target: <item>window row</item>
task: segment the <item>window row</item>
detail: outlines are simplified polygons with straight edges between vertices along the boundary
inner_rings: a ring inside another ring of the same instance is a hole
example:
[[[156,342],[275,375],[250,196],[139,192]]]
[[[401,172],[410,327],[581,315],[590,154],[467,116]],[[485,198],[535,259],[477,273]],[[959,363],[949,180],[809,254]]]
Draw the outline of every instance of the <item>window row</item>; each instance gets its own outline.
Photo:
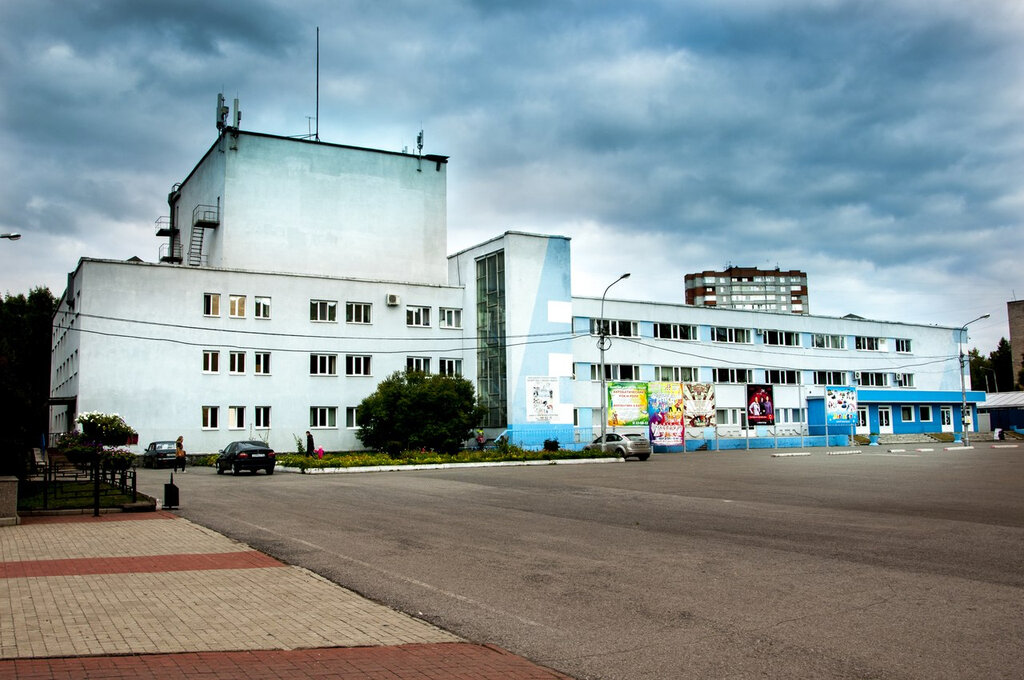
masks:
[[[246,318],[247,296],[233,294],[228,296],[228,317],[233,318]],[[204,293],[203,302],[203,315],[209,317],[219,317],[221,313],[221,295],[217,293]],[[264,296],[253,296],[253,317],[259,319],[270,319],[271,307],[271,298]]]
[[[869,387],[914,387],[914,373],[854,372],[852,381],[847,371],[811,371],[811,384],[819,386],[854,385]],[[701,382],[698,368],[690,366],[665,366],[655,365],[652,378],[656,382]],[[724,384],[757,383],[753,368],[712,368],[712,382]],[[642,381],[640,366],[631,364],[605,364],[605,381]],[[804,370],[764,369],[764,382],[779,385],[804,385]],[[590,364],[590,381],[601,381],[600,364]]]
[[[250,412],[245,405],[227,406],[225,427],[229,430],[244,430],[250,427],[257,430],[267,429],[271,427],[272,406],[252,406],[251,411],[251,424],[246,418]],[[309,427],[319,429],[337,428],[338,406],[311,406],[309,412]],[[221,428],[221,406],[205,405],[201,407],[201,427],[205,430],[216,430]],[[358,428],[356,413],[356,407],[345,407],[345,427],[352,429]]]
[[[339,354],[310,353],[309,358],[309,375],[314,376],[338,376]],[[372,376],[372,355],[344,355],[345,376]],[[439,358],[437,365],[439,375],[459,377],[463,376],[462,367],[462,359],[452,358]],[[246,351],[228,351],[228,373],[235,375],[242,375],[246,373]],[[253,373],[257,375],[271,375],[271,352],[253,352]],[[204,373],[213,374],[220,373],[220,350],[203,350],[202,369]],[[409,356],[406,362],[406,370],[431,373],[431,357]]]
[[[337,322],[338,300],[310,300],[310,321],[319,322]],[[371,324],[373,316],[372,304],[363,302],[345,302],[345,317],[346,323],[357,324]],[[416,306],[408,305],[406,309],[406,325],[412,327],[431,327],[431,306]],[[441,328],[462,329],[462,310],[458,308],[439,307],[438,312],[438,326]]]

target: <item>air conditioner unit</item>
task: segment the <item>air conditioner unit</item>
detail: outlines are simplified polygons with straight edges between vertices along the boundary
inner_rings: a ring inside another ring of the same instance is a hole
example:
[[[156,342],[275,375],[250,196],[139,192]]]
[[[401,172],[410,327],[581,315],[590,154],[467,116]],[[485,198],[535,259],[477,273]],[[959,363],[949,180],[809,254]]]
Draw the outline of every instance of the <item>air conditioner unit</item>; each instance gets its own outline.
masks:
[[[400,296],[396,294],[386,294],[386,302],[387,306],[398,306],[400,303]]]
[[[861,372],[855,372],[854,376],[855,382],[858,386],[861,382]]]

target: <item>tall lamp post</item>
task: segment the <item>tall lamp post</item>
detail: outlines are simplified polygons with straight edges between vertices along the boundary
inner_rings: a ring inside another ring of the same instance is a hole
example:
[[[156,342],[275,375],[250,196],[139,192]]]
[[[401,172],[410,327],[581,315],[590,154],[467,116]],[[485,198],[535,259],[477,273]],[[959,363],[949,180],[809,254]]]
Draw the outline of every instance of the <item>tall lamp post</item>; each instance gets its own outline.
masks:
[[[631,273],[624,273],[617,279],[607,286],[602,296],[601,301],[599,324],[599,334],[598,345],[600,353],[601,395],[600,393],[601,405],[601,441],[603,450],[605,441],[607,421],[607,401],[606,378],[605,352],[610,344],[607,327],[604,316],[604,308],[605,298],[610,288],[620,281],[629,277]]]
[[[961,424],[963,436],[963,446],[969,446],[969,437],[967,423],[967,415],[966,386],[964,374],[965,372],[965,355],[963,349],[963,345],[966,340],[967,326],[973,323],[990,317],[990,314],[985,314],[966,323],[959,329],[961,333],[958,344],[962,403],[961,404]]]
[[[21,238],[21,234],[12,232],[13,233],[4,233],[0,234],[0,239],[8,239],[13,241],[17,240]]]

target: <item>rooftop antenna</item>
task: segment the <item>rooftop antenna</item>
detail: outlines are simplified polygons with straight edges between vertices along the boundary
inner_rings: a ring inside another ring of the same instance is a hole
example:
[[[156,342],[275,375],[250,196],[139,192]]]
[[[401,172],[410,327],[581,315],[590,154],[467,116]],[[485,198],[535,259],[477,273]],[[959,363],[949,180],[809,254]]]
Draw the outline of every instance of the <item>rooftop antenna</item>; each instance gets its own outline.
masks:
[[[417,156],[418,164],[417,171],[420,172],[422,171],[421,165],[423,142],[424,144],[424,132],[422,127],[417,136]]]
[[[320,140],[318,132],[319,122],[319,28],[317,25],[316,30],[316,85],[315,132],[315,139],[318,143]]]

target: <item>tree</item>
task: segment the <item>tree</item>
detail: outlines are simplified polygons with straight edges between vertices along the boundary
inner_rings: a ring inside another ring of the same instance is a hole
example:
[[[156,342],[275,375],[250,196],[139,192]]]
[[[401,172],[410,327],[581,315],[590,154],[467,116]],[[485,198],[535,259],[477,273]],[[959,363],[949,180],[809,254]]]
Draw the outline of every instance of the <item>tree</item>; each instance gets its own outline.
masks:
[[[47,287],[37,287],[26,296],[22,294],[15,296],[8,294],[0,301],[0,474],[19,474],[23,471],[25,456],[29,449],[42,446],[49,424],[48,404],[50,375],[50,357],[53,315],[56,308],[56,301]]]
[[[1015,382],[1013,372],[1012,352],[1010,344],[1004,336],[1000,340],[995,351],[989,354],[989,362],[994,373],[995,382],[998,387],[995,391],[1013,391]]]
[[[464,378],[425,374],[421,372],[396,372],[379,384],[376,391],[361,402],[357,409],[357,418],[360,428],[357,436],[365,446],[394,456],[406,451],[424,448],[443,453],[457,453],[486,414],[486,409],[478,404],[472,383]]]

